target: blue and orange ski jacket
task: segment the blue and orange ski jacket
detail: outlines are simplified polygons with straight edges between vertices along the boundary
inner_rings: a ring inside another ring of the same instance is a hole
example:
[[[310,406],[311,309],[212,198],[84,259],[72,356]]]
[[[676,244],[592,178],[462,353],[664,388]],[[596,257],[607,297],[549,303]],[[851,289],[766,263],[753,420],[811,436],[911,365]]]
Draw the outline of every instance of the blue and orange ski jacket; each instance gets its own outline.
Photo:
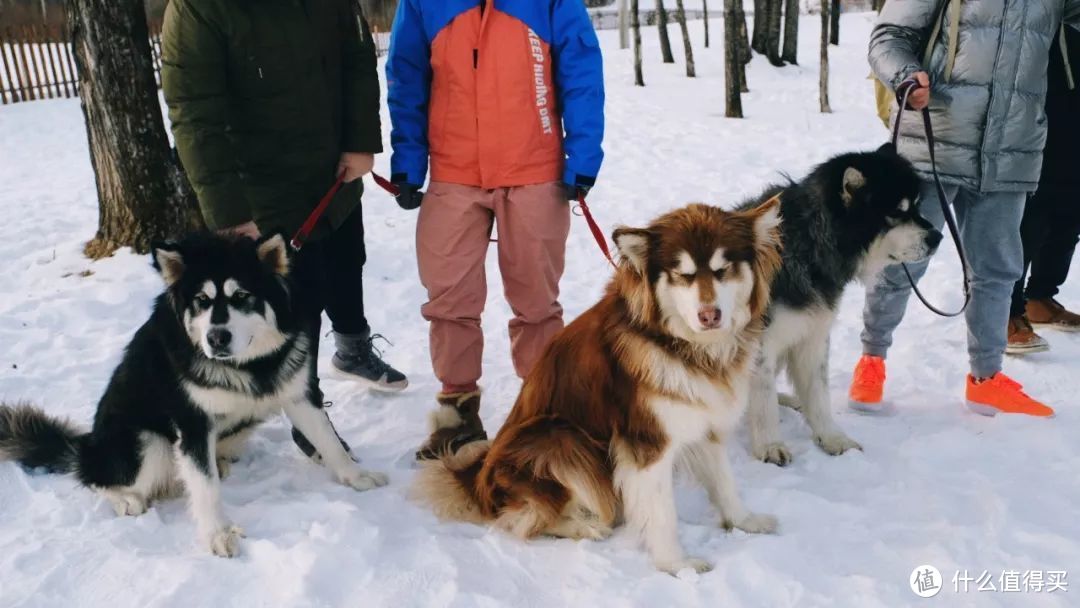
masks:
[[[388,103],[392,124],[392,180],[423,186],[430,157],[432,180],[492,189],[558,181],[573,185],[592,186],[602,162],[603,110],[604,99],[602,61],[598,40],[582,0],[399,0],[387,63]]]

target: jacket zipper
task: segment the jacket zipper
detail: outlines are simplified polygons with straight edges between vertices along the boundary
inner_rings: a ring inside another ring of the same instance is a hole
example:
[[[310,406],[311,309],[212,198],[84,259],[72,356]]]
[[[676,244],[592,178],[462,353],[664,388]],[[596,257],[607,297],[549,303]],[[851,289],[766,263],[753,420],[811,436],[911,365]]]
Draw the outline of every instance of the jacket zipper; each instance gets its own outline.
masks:
[[[477,48],[473,48],[473,59],[474,69],[478,69],[479,53]],[[487,0],[480,0],[479,5],[481,16],[482,22],[486,7]]]

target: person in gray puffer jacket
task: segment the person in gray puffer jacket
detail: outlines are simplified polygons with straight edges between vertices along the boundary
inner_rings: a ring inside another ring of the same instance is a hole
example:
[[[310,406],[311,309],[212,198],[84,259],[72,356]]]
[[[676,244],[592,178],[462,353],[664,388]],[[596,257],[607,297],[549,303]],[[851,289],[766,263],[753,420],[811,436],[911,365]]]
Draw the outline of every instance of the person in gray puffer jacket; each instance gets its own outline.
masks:
[[[1080,0],[889,0],[882,11],[869,41],[869,62],[877,78],[894,90],[909,80],[918,84],[909,99],[910,110],[928,107],[934,130],[938,171],[956,211],[971,273],[972,300],[966,312],[970,374],[967,381],[967,406],[979,414],[1015,413],[1050,417],[1054,410],[1024,394],[1019,384],[1002,374],[1012,287],[1023,271],[1020,225],[1026,198],[1038,185],[1046,134],[1045,100],[1049,50],[1063,23],[1075,26],[1080,18]],[[851,405],[862,411],[880,409],[885,376],[884,357],[892,342],[892,333],[901,322],[911,290],[901,266],[886,268],[877,284],[868,291],[864,313],[863,357],[856,369],[851,392]],[[924,179],[920,211],[939,228],[945,223],[932,179],[928,145],[919,112],[902,112],[898,151],[912,162]],[[927,263],[907,265],[916,281],[924,274]]]

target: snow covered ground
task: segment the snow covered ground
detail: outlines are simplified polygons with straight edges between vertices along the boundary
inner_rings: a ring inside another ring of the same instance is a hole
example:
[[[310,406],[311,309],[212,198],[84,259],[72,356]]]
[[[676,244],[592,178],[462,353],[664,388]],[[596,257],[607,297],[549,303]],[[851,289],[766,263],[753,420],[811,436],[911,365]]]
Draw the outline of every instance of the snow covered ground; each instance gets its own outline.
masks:
[[[965,362],[963,322],[937,319],[913,303],[890,360],[888,395],[898,406],[893,418],[864,418],[845,409],[845,389],[858,352],[862,288],[849,289],[833,339],[832,400],[838,423],[866,448],[834,459],[814,448],[802,419],[784,410],[782,431],[797,458],[784,470],[749,459],[744,439],[732,447],[737,476],[749,507],[778,515],[782,529],[775,537],[721,531],[701,489],[686,483],[678,492],[681,538],[690,553],[715,562],[714,572],[679,579],[654,571],[645,556],[622,534],[602,543],[545,539],[527,544],[473,525],[442,524],[406,499],[413,449],[421,440],[434,393],[413,250],[414,214],[400,211],[388,197],[373,191],[364,208],[371,254],[366,279],[371,323],[395,343],[386,356],[410,375],[414,386],[397,398],[369,395],[328,379],[332,417],[367,465],[390,473],[391,486],[359,495],[338,485],[294,449],[283,419],[262,427],[223,488],[225,509],[249,533],[239,559],[214,558],[195,544],[193,526],[181,501],[159,504],[139,518],[116,518],[106,502],[67,478],[29,474],[13,464],[0,464],[0,606],[545,606],[903,606],[932,602],[944,606],[1077,606],[1071,593],[953,592],[952,576],[958,569],[976,577],[987,571],[998,589],[1002,572],[1080,570],[1080,484],[1080,419],[1075,386],[1080,338],[1048,332],[1053,352],[1007,363],[1007,370],[1060,411],[1056,420],[977,417],[961,408]],[[872,16],[854,13],[843,18],[841,46],[833,51],[832,115],[817,113],[817,17],[803,18],[800,53],[805,66],[774,69],[759,57],[750,65],[745,121],[723,119],[722,48],[695,48],[699,78],[687,80],[682,65],[660,65],[653,27],[646,32],[646,89],[633,88],[630,51],[618,52],[615,32],[600,33],[608,58],[608,160],[591,201],[595,213],[608,232],[618,223],[639,224],[672,207],[695,199],[729,205],[786,171],[797,176],[832,153],[877,146],[887,135],[875,116],[864,51]],[[96,224],[95,192],[78,101],[56,100],[0,108],[0,400],[29,399],[86,425],[126,341],[146,315],[160,284],[145,258],[124,251],[93,264],[79,255]],[[519,386],[510,367],[505,325],[509,317],[491,254],[484,420],[492,431],[504,420]],[[563,290],[568,317],[595,302],[609,273],[582,221],[575,220]],[[960,291],[956,258],[946,249],[925,280],[929,297],[955,305]],[[911,571],[926,563],[943,572],[945,589],[934,600],[921,600],[908,588]],[[1080,284],[1075,274],[1062,299],[1080,306]],[[689,24],[700,43],[701,22]]]

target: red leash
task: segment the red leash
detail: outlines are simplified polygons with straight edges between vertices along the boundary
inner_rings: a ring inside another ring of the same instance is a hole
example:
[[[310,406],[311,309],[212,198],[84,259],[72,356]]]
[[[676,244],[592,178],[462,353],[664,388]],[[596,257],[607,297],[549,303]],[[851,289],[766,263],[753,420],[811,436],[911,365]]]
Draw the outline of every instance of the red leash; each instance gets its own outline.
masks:
[[[335,196],[344,183],[342,174],[337,177],[334,183],[291,239],[290,244],[295,251],[299,251],[309,236]],[[392,183],[376,173],[371,173],[374,180],[383,190],[395,197],[399,194],[399,189]]]
[[[592,234],[603,255],[614,269],[618,269],[614,261],[606,242],[606,238],[593,217],[589,208],[586,202],[584,194],[579,193],[577,201],[581,214],[585,219]]]
[[[331,187],[292,238],[290,243],[294,250],[298,251],[312,232],[334,197],[343,185],[343,175],[339,175]],[[577,205],[602,253],[613,268],[617,268],[609,249],[602,231],[596,222],[586,202],[584,194],[578,194]],[[375,172],[371,172],[371,176],[377,185],[392,196],[397,197],[400,193],[400,189],[391,182]]]

